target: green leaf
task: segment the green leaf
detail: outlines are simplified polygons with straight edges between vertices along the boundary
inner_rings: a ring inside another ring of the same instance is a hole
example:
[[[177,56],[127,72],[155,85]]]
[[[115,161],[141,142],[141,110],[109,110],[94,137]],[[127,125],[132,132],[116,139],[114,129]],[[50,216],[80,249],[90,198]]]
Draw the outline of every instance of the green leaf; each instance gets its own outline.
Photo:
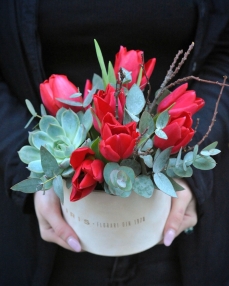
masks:
[[[32,161],[29,163],[27,168],[32,172],[38,173],[42,173],[44,172],[41,164],[41,160],[34,160],[36,161]]]
[[[193,152],[193,161],[195,161],[198,151],[199,148],[198,145],[195,145]]]
[[[57,125],[50,124],[47,130],[47,133],[52,140],[57,141],[58,141],[60,136],[66,136],[65,132],[61,126]]]
[[[125,108],[125,110],[128,114],[131,119],[136,122],[140,121],[138,120],[140,119]]]
[[[110,173],[114,170],[118,170],[120,166],[119,165],[118,163],[110,162],[112,163],[107,163],[105,166],[103,173],[104,179],[109,186],[110,180]]]
[[[148,168],[152,168],[153,166],[153,159],[151,155],[141,155],[140,157],[142,158],[145,164]]]
[[[162,93],[158,99],[157,97],[156,103],[157,105],[166,97],[171,93],[168,89],[164,89]],[[161,89],[160,89],[156,91],[155,96],[156,98],[158,95],[161,91]]]
[[[102,154],[100,152],[99,148],[100,138],[101,137],[97,137],[92,143],[90,147],[91,147],[91,148],[95,153],[95,157],[98,159],[102,160],[104,162],[108,161],[102,156]]]
[[[60,175],[56,177],[55,177],[53,181],[53,188],[55,193],[59,198],[62,204],[64,203],[64,198],[63,183],[62,177]]]
[[[16,191],[20,191],[26,193],[34,193],[42,189],[42,180],[38,178],[31,178],[24,180],[18,183],[11,187],[12,190]]]
[[[145,101],[144,95],[140,88],[135,84],[134,83],[127,94],[126,101],[126,107],[129,112],[134,115],[138,115],[142,111],[144,107],[146,102]]]
[[[189,166],[185,166],[187,167],[183,168],[183,164],[182,160],[181,160],[179,165],[174,167],[173,170],[176,175],[182,178],[185,177],[191,177],[193,173],[193,171],[191,167]]]
[[[26,145],[27,146],[23,146],[18,153],[21,161],[25,163],[25,164],[29,164],[32,161],[40,160],[40,154],[39,150],[32,146]]]
[[[122,71],[124,75],[125,76],[123,80],[123,84],[125,84],[131,82],[132,80],[131,72],[122,67]],[[119,75],[119,79],[121,80],[120,76],[120,72],[117,74]]]
[[[177,197],[177,196],[172,183],[171,182],[168,178],[167,176],[166,176],[162,173],[156,173],[153,175],[154,181],[158,189],[162,191],[168,195],[172,197]]]
[[[202,150],[200,153],[201,155],[206,156],[213,156],[219,154],[221,151],[218,149],[210,149],[209,151],[207,150]]]
[[[179,191],[185,190],[184,189],[184,188],[174,180],[171,178],[169,178],[171,183],[172,183],[173,187],[176,192]]]
[[[186,153],[183,159],[183,163],[187,166],[188,166],[192,165],[193,161],[193,156],[194,152],[190,151],[191,152]]]
[[[150,176],[143,175],[139,175],[141,176],[136,177],[134,182],[133,189],[137,194],[146,198],[150,198],[152,195],[155,188],[155,187]]]
[[[212,143],[207,146],[203,149],[202,150],[202,151],[206,151],[207,150],[208,151],[212,149],[216,149],[214,148],[217,146],[218,142],[216,141]]]
[[[32,145],[36,147],[38,149],[40,149],[41,146],[45,146],[48,145],[53,146],[54,141],[44,132],[42,131],[38,131],[33,133],[31,133]]]
[[[78,128],[80,124],[80,121],[77,115],[71,109],[64,111],[61,117],[61,124],[65,132],[67,138],[72,142],[76,134]]]
[[[113,66],[111,62],[109,60],[108,67],[108,79],[109,83],[115,84],[116,83],[116,79]]]
[[[209,156],[210,157],[208,157],[197,155],[195,161],[193,162],[193,166],[198,169],[203,170],[208,170],[213,169],[216,165],[216,163],[214,159]]]
[[[61,177],[67,178],[71,178],[74,174],[75,170],[71,167],[69,167],[65,169],[61,175],[63,176]]]
[[[92,114],[91,109],[87,109],[82,118],[80,122],[82,123],[80,124],[83,124],[87,132],[91,129],[93,122],[93,118]]]
[[[56,160],[48,150],[42,146],[41,146],[40,150],[41,158],[41,164],[44,172],[47,178],[51,178],[56,176],[57,175],[61,174],[62,170],[63,171],[59,166]]]
[[[26,98],[25,102],[28,109],[31,114],[35,117],[37,114],[31,102],[27,99]]]
[[[156,173],[161,172],[165,167],[168,163],[169,158],[171,151],[172,147],[170,147],[166,149],[161,152],[156,158],[153,164],[153,172]]]
[[[95,74],[93,74],[92,82],[92,86],[96,86],[98,90],[103,90],[105,89],[104,86],[103,80],[99,75]]]
[[[94,85],[93,87],[88,94],[84,100],[83,105],[84,109],[85,108],[90,105],[93,99],[94,94],[95,94],[98,87],[98,85]]]
[[[76,93],[75,93],[69,96],[69,98],[77,98],[82,96],[82,93],[78,92]]]
[[[139,131],[141,134],[145,133],[149,136],[151,136],[153,133],[155,129],[155,126],[154,121],[152,117],[149,112],[144,111],[141,116],[139,124]]]
[[[40,107],[41,115],[42,117],[47,115],[47,113],[43,104],[41,104]]]
[[[132,169],[133,169],[133,170],[135,174],[135,176],[138,176],[141,172],[141,167],[140,163],[133,159],[125,159],[121,161],[120,165],[122,166],[126,166]]]
[[[57,100],[62,103],[66,104],[70,106],[82,107],[83,105],[83,103],[82,102],[78,102],[76,101],[70,100],[59,98],[54,98]]]
[[[42,117],[39,123],[39,126],[40,130],[45,132],[46,133],[48,129],[51,124],[55,125],[59,125],[60,126],[59,122],[58,121],[55,117],[48,115],[46,115]]]
[[[105,88],[109,82],[108,77],[108,76],[105,65],[102,53],[98,43],[95,39],[94,41],[96,52],[96,54],[98,59],[102,74],[103,81],[104,83]]]
[[[163,111],[165,112],[160,113],[156,121],[156,128],[161,129],[163,129],[167,124],[169,120],[169,115],[168,111]]]
[[[74,139],[73,140],[73,144],[75,148],[75,149],[79,147],[85,140],[87,135],[87,131],[85,127],[83,126],[85,125],[80,124],[79,128],[78,129]]]
[[[28,127],[35,117],[36,116],[32,116],[25,126],[24,128],[26,129]]]
[[[159,129],[157,129],[156,128],[155,133],[158,137],[162,139],[167,140],[168,138],[166,134],[163,130]]]

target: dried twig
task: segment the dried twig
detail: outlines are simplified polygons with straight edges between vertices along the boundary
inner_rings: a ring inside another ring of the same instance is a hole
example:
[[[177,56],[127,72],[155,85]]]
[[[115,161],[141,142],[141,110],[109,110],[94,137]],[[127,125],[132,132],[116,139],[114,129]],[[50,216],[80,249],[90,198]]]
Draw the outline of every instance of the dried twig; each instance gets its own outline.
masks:
[[[211,121],[211,124],[210,124],[206,133],[203,137],[197,144],[200,145],[208,136],[211,131],[212,128],[216,120],[216,116],[218,112],[218,108],[219,104],[224,88],[226,85],[225,83],[227,79],[227,76],[224,76],[224,80],[221,88],[220,93],[217,100],[215,107],[214,113]]]

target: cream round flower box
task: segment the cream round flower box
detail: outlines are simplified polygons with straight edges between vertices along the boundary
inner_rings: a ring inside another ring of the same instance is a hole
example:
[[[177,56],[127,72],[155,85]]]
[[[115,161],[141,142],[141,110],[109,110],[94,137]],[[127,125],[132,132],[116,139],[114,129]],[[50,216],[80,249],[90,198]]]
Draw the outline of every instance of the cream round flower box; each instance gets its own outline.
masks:
[[[104,191],[94,191],[89,195],[79,201],[73,202],[69,201],[71,189],[67,189],[65,185],[64,192],[64,204],[61,205],[64,218],[74,230],[78,236],[83,250],[96,254],[106,256],[123,256],[138,253],[148,249],[160,242],[162,237],[164,226],[170,210],[171,202],[171,197],[156,189],[151,198],[145,198],[138,195],[134,192],[127,198],[123,198],[106,194]]]

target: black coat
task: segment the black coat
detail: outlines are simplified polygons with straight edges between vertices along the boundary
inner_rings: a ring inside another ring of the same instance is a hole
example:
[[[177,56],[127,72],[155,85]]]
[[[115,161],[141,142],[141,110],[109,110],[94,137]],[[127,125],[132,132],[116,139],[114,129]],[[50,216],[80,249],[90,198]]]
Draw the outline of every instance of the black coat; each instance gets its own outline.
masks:
[[[27,131],[23,128],[30,117],[23,101],[28,97],[39,111],[40,98],[39,93],[39,83],[45,79],[42,66],[40,42],[37,33],[36,0],[9,0],[0,2],[0,115],[2,120],[0,136],[0,172],[1,188],[0,197],[0,285],[46,285],[51,272],[57,246],[42,241],[39,235],[38,225],[33,209],[32,197],[19,192],[11,192],[10,187],[28,176],[28,172],[17,156],[17,151],[27,142]],[[218,165],[214,170],[207,172],[196,171],[193,177],[189,182],[196,197],[198,205],[198,223],[193,234],[189,236],[182,234],[176,239],[176,248],[181,264],[183,285],[229,285],[229,229],[228,225],[229,217],[229,189],[228,162],[229,158],[228,145],[229,123],[228,125],[229,88],[226,88],[220,105],[216,123],[206,142],[218,141],[222,153],[217,157]],[[198,1],[199,20],[197,29],[194,53],[183,75],[194,74],[202,78],[217,81],[222,81],[222,75],[229,75],[229,5],[226,1]],[[200,83],[195,81],[192,86],[206,102],[206,107],[197,115],[202,118],[195,141],[203,135],[206,131],[212,116],[216,100],[220,90],[220,86]]]

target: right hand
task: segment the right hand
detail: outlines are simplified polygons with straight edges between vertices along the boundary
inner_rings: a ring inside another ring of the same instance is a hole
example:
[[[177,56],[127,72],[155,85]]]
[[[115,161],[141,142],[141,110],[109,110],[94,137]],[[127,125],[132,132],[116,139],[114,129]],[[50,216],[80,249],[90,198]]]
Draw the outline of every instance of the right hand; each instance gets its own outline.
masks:
[[[52,189],[45,191],[45,194],[43,194],[43,191],[39,191],[34,194],[34,201],[35,209],[38,220],[40,231],[41,237],[46,241],[55,243],[62,247],[72,251],[79,252],[81,251],[81,247],[77,236],[73,229],[67,224],[62,215],[59,198],[56,195]]]

